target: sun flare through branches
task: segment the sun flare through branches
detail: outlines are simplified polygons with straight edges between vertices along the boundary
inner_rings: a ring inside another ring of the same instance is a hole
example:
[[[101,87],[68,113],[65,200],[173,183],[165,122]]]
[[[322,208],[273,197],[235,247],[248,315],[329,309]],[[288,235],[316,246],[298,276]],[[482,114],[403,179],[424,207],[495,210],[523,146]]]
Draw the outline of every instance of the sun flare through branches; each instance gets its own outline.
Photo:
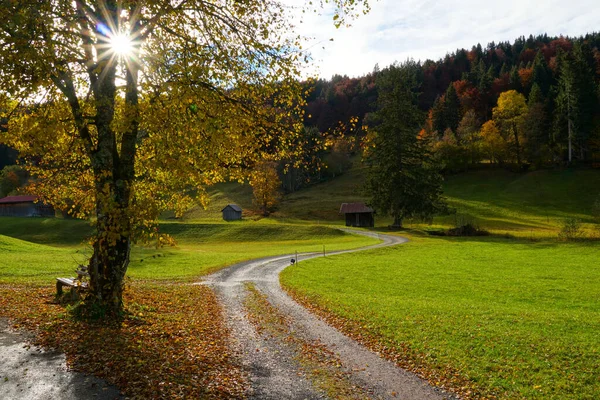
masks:
[[[133,50],[133,44],[131,39],[128,35],[121,33],[113,35],[110,39],[110,48],[117,56],[124,57],[130,56]]]

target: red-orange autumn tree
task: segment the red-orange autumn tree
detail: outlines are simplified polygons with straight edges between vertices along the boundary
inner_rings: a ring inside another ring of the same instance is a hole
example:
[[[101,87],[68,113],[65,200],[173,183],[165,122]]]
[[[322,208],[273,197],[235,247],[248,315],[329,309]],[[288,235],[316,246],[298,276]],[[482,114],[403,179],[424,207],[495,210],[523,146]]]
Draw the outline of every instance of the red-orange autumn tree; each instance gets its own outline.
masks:
[[[304,100],[296,78],[304,58],[301,38],[292,35],[290,9],[276,1],[210,0],[197,1],[179,0],[22,0],[0,2],[0,102],[0,109],[9,119],[8,132],[1,135],[0,141],[18,150],[35,179],[31,190],[58,208],[70,207],[78,217],[94,219],[93,254],[89,260],[90,292],[85,301],[113,316],[122,310],[123,281],[128,265],[132,242],[136,237],[156,236],[156,220],[161,211],[171,208],[180,213],[196,200],[204,201],[203,187],[227,178],[242,179],[257,160],[292,158],[294,137],[300,133]],[[368,7],[365,0],[324,0],[334,8],[334,24],[339,25]]]

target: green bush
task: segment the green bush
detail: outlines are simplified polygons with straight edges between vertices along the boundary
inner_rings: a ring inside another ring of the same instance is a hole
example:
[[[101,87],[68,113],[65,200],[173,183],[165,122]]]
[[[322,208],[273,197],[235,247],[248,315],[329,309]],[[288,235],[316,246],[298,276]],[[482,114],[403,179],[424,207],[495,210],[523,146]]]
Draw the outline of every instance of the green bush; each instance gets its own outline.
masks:
[[[594,219],[594,221],[598,224],[600,224],[600,195],[598,195],[592,206],[592,215]]]
[[[564,220],[564,221],[560,231],[558,235],[559,239],[569,241],[576,240],[584,237],[584,230],[583,232],[581,221],[575,218],[568,218]]]

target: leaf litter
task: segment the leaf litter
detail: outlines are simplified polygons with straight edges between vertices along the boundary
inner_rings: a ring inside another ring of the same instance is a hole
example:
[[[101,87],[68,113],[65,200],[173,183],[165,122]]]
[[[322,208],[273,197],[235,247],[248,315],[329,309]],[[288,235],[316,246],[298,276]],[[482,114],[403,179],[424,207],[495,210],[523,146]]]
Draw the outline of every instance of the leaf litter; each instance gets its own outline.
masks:
[[[221,307],[211,289],[207,287],[173,283],[143,281],[129,284],[124,297],[128,311],[121,321],[105,322],[86,321],[73,318],[66,308],[56,302],[53,288],[18,285],[0,285],[0,316],[9,318],[14,327],[33,332],[33,344],[65,352],[69,369],[95,375],[118,387],[125,396],[134,399],[182,399],[186,398],[225,399],[245,398],[248,381],[230,350],[229,332],[224,322]]]

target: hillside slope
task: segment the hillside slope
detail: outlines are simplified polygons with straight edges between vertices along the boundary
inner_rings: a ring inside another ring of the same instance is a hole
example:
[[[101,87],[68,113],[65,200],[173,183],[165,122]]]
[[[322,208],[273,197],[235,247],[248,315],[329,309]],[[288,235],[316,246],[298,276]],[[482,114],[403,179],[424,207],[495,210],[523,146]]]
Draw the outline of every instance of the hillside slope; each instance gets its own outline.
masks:
[[[492,169],[469,172],[448,176],[444,184],[444,193],[450,206],[456,213],[448,216],[436,217],[433,222],[433,226],[446,227],[465,221],[475,223],[482,228],[494,231],[527,232],[533,230],[555,232],[566,218],[576,218],[585,223],[592,223],[592,207],[596,198],[600,195],[600,170],[586,169],[564,169],[542,170],[525,173],[515,173],[499,169]],[[341,224],[344,219],[337,213],[342,202],[369,201],[362,189],[366,175],[365,168],[355,164],[354,168],[332,180],[314,185],[285,196],[279,208],[270,218],[275,221],[308,221]],[[219,209],[230,201],[235,201],[247,210],[252,208],[250,187],[231,183],[211,188],[211,197],[214,201],[207,211],[192,210],[185,217],[191,219],[221,219]],[[390,222],[388,217],[381,214],[376,217],[376,225],[385,226]]]

